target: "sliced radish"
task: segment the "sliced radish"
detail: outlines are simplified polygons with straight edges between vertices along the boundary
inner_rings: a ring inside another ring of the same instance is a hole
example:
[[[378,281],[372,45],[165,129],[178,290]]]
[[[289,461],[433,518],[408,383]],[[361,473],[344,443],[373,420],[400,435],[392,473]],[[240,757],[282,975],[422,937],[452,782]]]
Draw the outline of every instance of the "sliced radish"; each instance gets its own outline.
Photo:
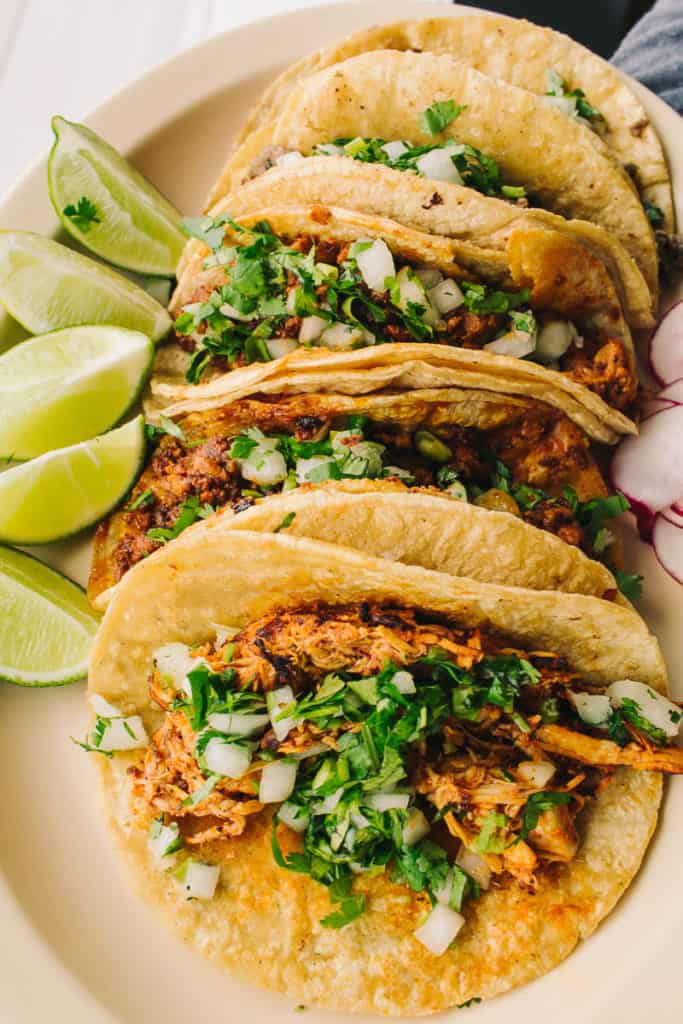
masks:
[[[611,463],[611,475],[614,486],[626,496],[639,519],[642,536],[647,536],[652,525],[651,521],[653,514],[673,504],[683,493],[683,460],[679,457],[683,438],[683,406],[676,406],[651,416],[642,426],[638,437],[630,437],[621,442]]]
[[[650,342],[649,361],[653,373],[662,386],[683,378],[683,301],[679,301],[668,311],[660,322],[653,335]]]
[[[683,583],[683,530],[660,515],[656,515],[652,532],[652,541],[656,556],[663,568],[679,583]]]
[[[679,378],[666,386],[656,397],[662,400],[669,400],[676,404],[683,404],[683,378]]]
[[[679,528],[683,528],[683,513],[678,509],[681,507],[674,504],[668,508],[662,510],[660,514],[669,522],[673,525]]]

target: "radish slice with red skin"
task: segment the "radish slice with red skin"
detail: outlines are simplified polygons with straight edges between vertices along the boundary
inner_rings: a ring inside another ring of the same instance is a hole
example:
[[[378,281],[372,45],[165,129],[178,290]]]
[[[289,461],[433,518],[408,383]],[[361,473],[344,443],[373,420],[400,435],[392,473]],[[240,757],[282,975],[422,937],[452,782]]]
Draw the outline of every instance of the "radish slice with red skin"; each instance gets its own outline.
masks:
[[[673,503],[671,507],[674,512],[683,517],[683,501],[680,500]]]
[[[679,583],[683,583],[683,529],[679,528],[661,515],[657,515],[655,519],[652,534],[652,541],[656,556],[663,568]]]
[[[683,378],[683,301],[678,301],[664,316],[655,330],[650,341],[649,356],[650,366],[655,377],[661,385],[665,385]]]
[[[656,513],[678,501],[683,493],[683,460],[680,455],[683,439],[683,406],[675,406],[652,416],[642,424],[638,437],[629,437],[620,443],[611,464],[611,477],[615,487],[627,497],[638,519],[642,536],[648,537],[652,524],[652,516]]]
[[[663,510],[660,514],[670,523],[678,528],[683,529],[683,514],[677,511],[676,506],[672,504],[672,506]]]
[[[668,400],[673,402],[676,404],[683,404],[683,378],[679,378],[666,386],[663,390],[658,393],[657,398],[663,400]]]
[[[672,407],[680,403],[663,398],[661,394],[659,394],[643,403],[641,420],[644,421],[656,414]]]

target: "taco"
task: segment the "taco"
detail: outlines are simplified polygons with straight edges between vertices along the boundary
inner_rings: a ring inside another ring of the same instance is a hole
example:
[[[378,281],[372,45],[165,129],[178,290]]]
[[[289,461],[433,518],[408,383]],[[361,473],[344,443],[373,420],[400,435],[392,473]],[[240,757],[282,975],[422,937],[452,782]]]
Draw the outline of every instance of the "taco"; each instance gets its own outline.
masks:
[[[362,360],[359,350],[372,351],[365,365],[421,359],[450,365],[459,378],[443,382],[531,395],[558,405],[597,439],[609,441],[636,429],[632,419],[638,387],[631,336],[620,307],[617,291],[605,265],[575,238],[535,225],[511,232],[506,246],[512,289],[489,284],[484,274],[474,275],[460,263],[468,246],[453,239],[425,234],[387,219],[334,207],[273,206],[244,214],[238,223],[226,215],[196,221],[189,227],[213,250],[203,262],[199,256],[186,268],[172,301],[177,342],[187,351],[185,377],[195,386],[206,375],[257,361],[266,364],[247,378],[270,376],[282,366],[335,366],[342,352]],[[155,376],[162,378],[179,351],[172,345],[161,350]]]
[[[662,771],[682,772],[683,751],[669,746],[682,714],[664,695],[667,678],[657,643],[635,612],[595,598],[485,584],[380,560],[332,545],[284,536],[197,530],[137,566],[116,589],[92,653],[88,695],[96,716],[83,746],[99,753],[109,818],[142,895],[161,909],[179,934],[212,962],[307,1005],[390,1014],[423,1014],[507,991],[554,968],[609,913],[637,871],[657,821]]]
[[[521,199],[564,216],[594,222],[616,236],[640,268],[654,299],[657,295],[657,256],[654,232],[631,178],[595,134],[546,104],[530,92],[496,81],[449,57],[386,50],[357,56],[318,72],[293,90],[273,121],[252,132],[230,158],[215,189],[213,201],[238,189],[241,183],[287,153],[345,155],[419,173],[432,180],[446,180],[517,201]]]
[[[370,553],[489,581],[504,563],[507,579],[529,587],[568,589],[614,597],[617,586],[611,573],[588,559],[597,557],[613,567],[621,588],[632,596],[635,579],[622,573],[620,539],[610,519],[628,507],[622,498],[609,494],[585,436],[567,417],[540,402],[448,387],[372,393],[355,397],[331,392],[341,375],[327,371],[317,393],[267,396],[255,388],[255,395],[201,409],[163,418],[153,450],[126,506],[114,512],[97,529],[88,594],[100,608],[108,600],[108,591],[136,564],[201,520],[221,526],[227,517],[212,514],[226,508],[232,527],[244,514],[248,529],[284,529],[362,549]],[[394,528],[386,527],[380,510],[386,506]],[[505,547],[509,555],[491,556],[497,546]],[[301,487],[305,508],[293,497]],[[286,391],[291,384],[285,376],[278,385]],[[476,547],[464,543],[478,537]]]
[[[634,178],[654,226],[674,230],[674,216],[670,176],[660,140],[642,104],[626,80],[613,66],[564,34],[528,22],[499,15],[469,13],[465,16],[408,21],[368,28],[305,57],[283,72],[267,89],[239,135],[238,144],[259,127],[275,118],[294,89],[313,74],[356,55],[378,50],[425,52],[449,56],[464,62],[480,72],[545,97],[545,102],[593,130]]]

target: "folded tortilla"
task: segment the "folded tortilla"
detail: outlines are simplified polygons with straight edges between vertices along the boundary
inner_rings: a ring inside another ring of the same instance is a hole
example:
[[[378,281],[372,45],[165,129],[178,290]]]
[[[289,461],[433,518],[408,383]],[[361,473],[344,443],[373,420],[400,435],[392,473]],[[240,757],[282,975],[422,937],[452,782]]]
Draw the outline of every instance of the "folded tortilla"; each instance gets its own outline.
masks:
[[[523,185],[541,206],[566,217],[595,222],[616,236],[639,266],[655,300],[658,292],[657,254],[653,232],[632,179],[594,132],[549,106],[534,94],[488,77],[464,63],[445,56],[384,50],[360,55],[323,69],[304,81],[291,92],[273,120],[253,131],[229,160],[212,194],[212,204],[241,185],[268,146],[282,147],[310,156],[315,146],[340,137],[379,137],[390,140],[403,139],[417,146],[450,139],[473,145],[496,160],[509,184]],[[450,100],[465,107],[438,137],[424,131],[419,115],[436,102]]]
[[[451,385],[500,391],[505,394],[531,396],[560,408],[594,439],[613,444],[621,434],[636,432],[633,421],[569,375],[529,361],[471,348],[457,348],[450,345],[404,342],[338,353],[323,349],[298,349],[286,357],[228,372],[210,383],[172,390],[178,374],[177,358],[161,348],[152,389],[154,395],[174,405],[186,401],[201,409],[205,400],[231,400],[258,384],[277,390],[276,375],[281,371],[340,369],[344,373],[335,390],[351,393],[376,389],[378,378],[367,375],[370,368],[383,377],[382,386],[438,387]],[[633,345],[614,283],[604,263],[576,238],[536,225],[512,231],[507,242],[508,270],[516,288],[529,287],[531,309],[548,310],[622,343],[632,371],[634,360]],[[239,219],[244,228],[266,221],[276,235],[292,239],[300,235],[339,244],[374,238],[383,239],[395,256],[414,265],[437,269],[455,280],[472,280],[472,274],[462,264],[470,247],[454,239],[423,233],[385,218],[335,207],[275,206],[251,210]],[[204,297],[226,280],[222,267],[204,267],[205,250],[199,250],[185,269],[172,300],[171,311],[176,315],[200,296]],[[241,236],[228,225],[225,230],[226,244],[235,244]],[[315,390],[318,384],[307,375],[307,388]],[[366,367],[360,377],[347,372]],[[402,190],[402,178],[397,185],[399,196]]]
[[[570,89],[582,89],[588,100],[605,118],[599,135],[621,164],[633,169],[639,190],[644,199],[657,205],[664,212],[664,230],[673,231],[675,223],[670,176],[661,143],[644,107],[622,74],[609,63],[564,34],[522,20],[501,15],[471,13],[453,16],[401,22],[364,29],[341,41],[306,56],[287,69],[270,85],[249,117],[238,139],[238,144],[259,127],[275,117],[292,91],[304,80],[327,67],[363,53],[379,50],[413,51],[446,55],[466,63],[482,73],[540,95],[548,93],[547,71],[557,71]],[[210,202],[218,198],[214,190]]]
[[[145,832],[131,815],[127,767],[139,763],[140,751],[99,759],[110,823],[141,895],[162,911],[172,928],[207,959],[249,981],[282,992],[297,1002],[346,1011],[404,1015],[433,1013],[472,999],[495,996],[540,976],[561,962],[608,914],[636,874],[656,824],[662,786],[660,774],[620,769],[605,790],[586,807],[579,820],[581,846],[574,860],[542,875],[535,894],[506,883],[465,906],[466,924],[454,947],[435,958],[412,936],[424,910],[384,875],[365,881],[367,909],[360,918],[338,931],[320,925],[330,906],[326,890],[309,877],[281,870],[272,859],[269,810],[259,813],[242,834],[199,851],[220,867],[220,885],[212,900],[187,902],[169,874],[151,856]],[[593,597],[534,591],[473,581],[377,559],[345,548],[299,538],[242,531],[196,530],[134,568],[118,588],[104,618],[91,657],[89,689],[129,713],[139,713],[150,732],[158,726],[161,712],[151,704],[147,678],[155,650],[166,642],[201,643],[212,635],[214,623],[238,629],[268,613],[322,602],[333,605],[367,601],[392,604],[447,616],[464,628],[483,627],[520,648],[557,652],[598,689],[627,676],[664,691],[667,677],[657,642],[634,611]]]

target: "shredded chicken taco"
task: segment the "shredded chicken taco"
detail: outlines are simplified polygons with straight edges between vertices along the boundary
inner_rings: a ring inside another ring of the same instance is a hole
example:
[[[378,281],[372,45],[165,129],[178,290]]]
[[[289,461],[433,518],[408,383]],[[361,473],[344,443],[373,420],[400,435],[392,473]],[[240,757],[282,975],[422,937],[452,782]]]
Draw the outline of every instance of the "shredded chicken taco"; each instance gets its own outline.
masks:
[[[244,514],[247,529],[282,529],[355,547],[379,555],[486,580],[493,580],[507,556],[493,554],[499,546],[509,553],[506,579],[525,586],[564,589],[615,596],[617,588],[632,598],[638,579],[621,571],[621,541],[613,519],[629,506],[623,497],[609,493],[585,434],[564,415],[543,402],[447,387],[373,393],[359,396],[334,393],[338,372],[319,376],[332,393],[288,394],[289,378],[278,378],[279,393],[269,398],[256,385],[254,395],[229,402],[214,400],[214,407],[161,415],[151,441],[148,462],[125,506],[112,513],[97,529],[88,594],[101,607],[109,591],[132,566],[175,539],[194,523],[224,523],[213,514],[225,509],[233,527]],[[304,503],[288,500],[301,490]],[[384,521],[380,494],[388,510]],[[589,560],[603,560],[609,570]],[[311,492],[323,490],[318,501]]]
[[[637,871],[657,821],[662,772],[682,772],[683,751],[670,745],[682,720],[680,708],[666,698],[666,674],[657,643],[635,612],[598,598],[485,584],[380,560],[343,548],[288,536],[196,530],[134,568],[118,588],[103,620],[92,655],[88,697],[95,717],[83,747],[100,755],[109,818],[143,896],[163,909],[173,927],[210,961],[307,1005],[399,1015],[424,1014],[504,992],[551,970],[609,913]]]
[[[638,387],[632,343],[614,282],[605,264],[577,239],[539,225],[512,231],[505,251],[511,285],[503,286],[467,269],[464,242],[418,231],[387,219],[332,206],[273,206],[241,216],[239,223],[227,214],[191,221],[189,227],[208,247],[184,271],[173,299],[176,344],[162,348],[156,370],[158,379],[178,374],[177,355],[184,355],[185,377],[194,387],[208,377],[250,363],[264,364],[247,379],[269,377],[281,367],[341,365],[340,356],[370,351],[370,366],[414,360],[451,367],[454,375],[441,381],[534,396],[558,405],[596,439],[612,442],[636,429],[632,420]],[[340,376],[340,389],[347,387],[346,374]]]
[[[466,63],[486,75],[538,94],[547,104],[596,133],[635,180],[653,227],[674,230],[674,219],[670,177],[662,145],[644,107],[623,76],[613,66],[567,36],[524,20],[468,11],[467,16],[425,19],[372,27],[307,56],[290,67],[269,86],[241,132],[239,142],[276,117],[291,92],[311,75],[349,58],[377,50],[425,52],[449,56]]]
[[[402,173],[417,174],[435,182],[442,180],[516,203],[528,203],[567,217],[593,222],[615,235],[640,268],[655,302],[658,289],[657,252],[652,225],[630,176],[596,134],[530,92],[487,77],[466,64],[444,56],[383,50],[354,57],[319,71],[293,89],[272,120],[251,133],[230,157],[215,189],[212,202],[237,189],[243,181],[275,163],[324,154],[386,165]]]

